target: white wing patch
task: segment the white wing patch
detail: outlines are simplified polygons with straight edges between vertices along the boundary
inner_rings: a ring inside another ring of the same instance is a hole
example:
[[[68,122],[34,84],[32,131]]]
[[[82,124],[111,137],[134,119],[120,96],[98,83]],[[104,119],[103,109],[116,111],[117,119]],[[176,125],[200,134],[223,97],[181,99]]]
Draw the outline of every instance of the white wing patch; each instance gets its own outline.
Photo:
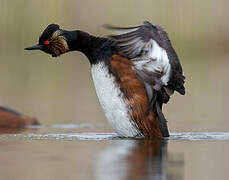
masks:
[[[162,83],[166,86],[168,82],[170,77],[171,67],[166,51],[166,50],[159,46],[157,42],[154,40],[152,39],[144,46],[143,51],[148,52],[144,55],[133,59],[134,67],[135,69],[144,71],[145,70],[151,72],[162,72],[163,74],[161,78]]]

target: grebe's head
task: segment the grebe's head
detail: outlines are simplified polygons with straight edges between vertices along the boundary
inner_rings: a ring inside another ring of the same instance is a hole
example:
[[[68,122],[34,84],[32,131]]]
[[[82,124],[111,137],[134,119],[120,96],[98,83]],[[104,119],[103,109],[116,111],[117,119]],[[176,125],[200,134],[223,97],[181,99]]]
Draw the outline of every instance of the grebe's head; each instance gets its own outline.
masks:
[[[46,53],[50,54],[54,57],[61,56],[59,55],[63,54],[69,50],[69,48],[66,37],[65,36],[65,31],[60,29],[58,24],[51,24],[47,26],[47,27],[43,32],[39,39],[38,45],[37,43],[36,45],[29,47],[25,48],[25,50],[40,50]]]

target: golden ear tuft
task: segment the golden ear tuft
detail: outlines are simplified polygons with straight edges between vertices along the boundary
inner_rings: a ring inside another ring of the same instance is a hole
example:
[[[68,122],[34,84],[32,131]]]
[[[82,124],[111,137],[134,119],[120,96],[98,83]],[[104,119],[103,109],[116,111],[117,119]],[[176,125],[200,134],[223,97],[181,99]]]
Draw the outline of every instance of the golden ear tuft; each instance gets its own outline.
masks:
[[[56,38],[52,40],[52,50],[55,54],[57,56],[61,56],[59,55],[63,54],[69,50],[69,48],[67,42],[63,36],[57,36]]]
[[[52,36],[52,39],[56,39],[60,34],[61,36],[61,30],[58,30],[54,32]]]

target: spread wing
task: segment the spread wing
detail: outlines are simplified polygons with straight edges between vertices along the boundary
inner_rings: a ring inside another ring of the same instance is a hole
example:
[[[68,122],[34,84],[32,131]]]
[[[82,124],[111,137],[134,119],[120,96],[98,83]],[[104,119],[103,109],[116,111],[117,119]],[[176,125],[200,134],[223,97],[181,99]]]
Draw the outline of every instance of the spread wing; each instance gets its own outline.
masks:
[[[149,111],[154,107],[154,111],[157,113],[159,122],[160,128],[164,137],[169,135],[167,127],[167,122],[162,112],[162,104],[168,102],[171,96],[175,90],[184,96],[185,92],[184,83],[184,78],[182,68],[175,50],[174,50],[166,32],[158,25],[153,25],[149,22],[145,21],[142,25],[134,27],[125,28],[119,27],[107,26],[107,28],[112,30],[116,34],[109,37],[115,40],[122,54],[133,62],[133,67],[139,79],[144,83],[145,87],[149,100]]]
[[[182,68],[177,55],[175,51],[172,46],[167,34],[161,27],[157,25],[153,25],[146,21],[142,25],[134,27],[124,28],[119,27],[107,26],[107,28],[111,29],[116,34],[110,37],[117,42],[121,52],[133,62],[133,67],[137,74],[140,80],[146,84],[146,89],[150,90],[149,86],[153,87],[154,90],[159,91],[164,91],[169,97],[173,92],[175,90],[182,94],[185,94],[184,79]],[[153,93],[148,92],[149,96]],[[153,97],[148,97],[151,99]]]

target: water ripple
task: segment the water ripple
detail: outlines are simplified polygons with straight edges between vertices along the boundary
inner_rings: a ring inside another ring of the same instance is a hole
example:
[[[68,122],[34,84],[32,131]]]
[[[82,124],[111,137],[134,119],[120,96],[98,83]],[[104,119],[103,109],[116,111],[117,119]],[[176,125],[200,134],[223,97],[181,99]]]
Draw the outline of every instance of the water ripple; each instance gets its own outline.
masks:
[[[182,132],[180,133],[171,133],[171,136],[168,138],[171,140],[192,140],[190,141],[197,140],[229,140],[229,133],[227,132]]]
[[[51,139],[57,140],[61,140],[59,139],[66,140],[111,140],[124,139],[126,138],[121,138],[115,133],[96,133],[90,132],[92,133],[68,133],[62,134],[54,133],[46,134],[48,133],[42,134],[38,134],[34,133],[24,134],[4,135],[1,135],[0,138],[1,139],[5,137],[9,138],[10,137],[25,138],[41,140],[44,139],[49,140],[47,139],[53,140]],[[180,133],[171,133],[170,137],[166,139],[169,140],[173,140],[194,141],[199,140],[215,141],[219,140],[221,141],[225,141],[229,140],[229,133],[225,132],[182,132]]]

